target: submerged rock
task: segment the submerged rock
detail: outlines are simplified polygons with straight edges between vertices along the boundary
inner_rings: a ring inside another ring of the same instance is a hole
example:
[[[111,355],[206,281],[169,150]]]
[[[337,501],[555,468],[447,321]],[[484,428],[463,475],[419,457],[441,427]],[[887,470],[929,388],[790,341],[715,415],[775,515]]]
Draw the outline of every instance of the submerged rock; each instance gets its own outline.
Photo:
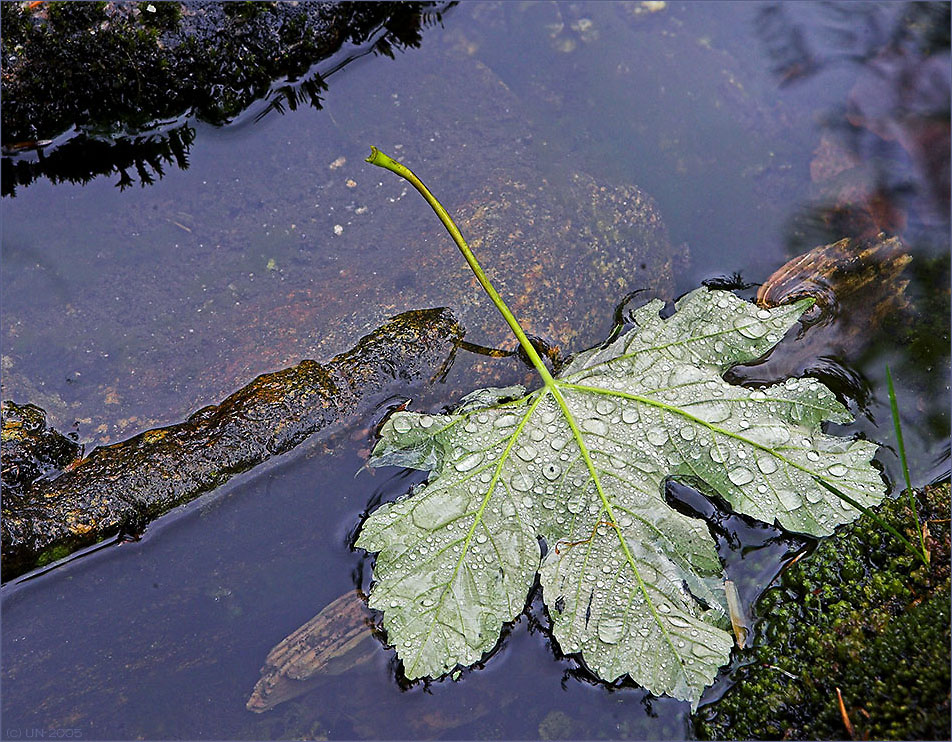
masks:
[[[322,680],[339,675],[369,660],[380,646],[373,636],[374,619],[364,597],[355,591],[342,595],[276,645],[268,654],[261,670],[261,675],[246,705],[249,710],[261,713],[307,692]]]
[[[614,181],[554,152],[519,99],[490,68],[474,57],[441,46],[435,32],[426,65],[405,54],[399,64],[347,70],[346,97],[323,122],[329,141],[319,146],[304,138],[290,142],[297,153],[293,169],[260,167],[252,177],[220,178],[214,187],[201,187],[193,201],[151,196],[132,208],[111,213],[102,230],[122,235],[112,242],[95,227],[90,244],[72,245],[69,253],[38,249],[52,263],[37,275],[33,269],[9,276],[4,337],[4,398],[28,399],[42,406],[59,429],[74,425],[86,445],[113,443],[143,429],[180,419],[196,408],[222,398],[261,371],[288,366],[296,359],[328,357],[396,313],[421,307],[449,306],[470,332],[467,339],[480,344],[514,347],[505,324],[479,289],[442,226],[408,185],[362,162],[372,143],[405,163],[430,185],[455,219],[499,291],[529,331],[564,349],[577,349],[602,341],[611,327],[614,306],[630,291],[645,289],[641,297],[673,298],[673,277],[685,262],[686,248],[671,242],[655,200],[633,183]],[[65,300],[37,290],[37,282],[59,273],[76,273],[64,255],[75,254],[83,267],[95,258],[97,268],[82,285],[64,278]],[[138,233],[149,260],[134,258],[124,235]],[[253,145],[262,162],[285,162],[261,139]],[[457,386],[460,392],[485,383],[482,368]],[[41,357],[33,348],[65,346],[71,352]],[[524,380],[512,373],[503,385]],[[120,295],[121,322],[114,308]],[[61,311],[66,300],[76,311]],[[190,289],[199,280],[202,293]]]
[[[54,479],[38,479],[27,488],[6,490],[6,468],[2,509],[2,552],[4,580],[63,556],[77,549],[123,532],[136,534],[149,520],[224,483],[232,476],[293,448],[307,437],[369,407],[396,383],[435,376],[450,356],[463,331],[451,312],[443,308],[403,313],[360,340],[354,348],[323,364],[308,359],[293,367],[259,377],[217,405],[202,408],[182,423],[146,431],[118,444],[97,448]],[[7,457],[8,422],[4,422],[4,461]],[[5,404],[4,412],[25,409]],[[40,435],[51,436],[41,428]]]

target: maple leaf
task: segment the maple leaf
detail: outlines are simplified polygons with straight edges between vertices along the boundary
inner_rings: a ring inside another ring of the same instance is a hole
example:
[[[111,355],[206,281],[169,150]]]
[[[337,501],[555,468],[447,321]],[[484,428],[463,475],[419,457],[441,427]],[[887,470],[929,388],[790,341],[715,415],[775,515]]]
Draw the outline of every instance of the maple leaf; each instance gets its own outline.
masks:
[[[699,289],[680,299],[672,316],[662,320],[659,300],[639,308],[631,319],[635,328],[606,346],[581,353],[556,377],[525,347],[545,385],[528,394],[521,388],[479,390],[465,398],[456,412],[442,416],[399,411],[387,420],[371,459],[372,466],[397,465],[429,470],[428,481],[407,496],[378,508],[363,524],[356,546],[377,553],[369,605],[382,611],[389,641],[396,647],[408,678],[436,676],[477,661],[497,643],[502,626],[520,614],[538,572],[556,638],[565,653],[578,653],[594,674],[610,682],[625,674],[653,693],[674,695],[696,706],[702,692],[729,658],[733,641],[727,630],[722,567],[706,523],[669,507],[663,493],[667,478],[680,479],[727,500],[735,511],[799,532],[821,537],[883,499],[886,486],[870,461],[876,444],[824,434],[822,421],[849,422],[852,418],[829,389],[815,379],[793,379],[757,390],[727,384],[721,376],[730,366],[758,358],[778,342],[812,301],[808,300],[766,311],[723,291]],[[497,305],[522,343],[521,329],[500,298]],[[489,284],[463,242],[461,248],[482,283]],[[403,168],[387,158],[387,169]]]

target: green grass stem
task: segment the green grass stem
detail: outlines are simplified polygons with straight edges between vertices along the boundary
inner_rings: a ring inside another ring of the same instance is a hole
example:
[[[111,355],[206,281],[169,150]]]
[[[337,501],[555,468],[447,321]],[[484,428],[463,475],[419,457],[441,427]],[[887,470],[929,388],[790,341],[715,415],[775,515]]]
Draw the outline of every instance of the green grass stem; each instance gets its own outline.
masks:
[[[814,480],[823,487],[863,513],[885,530],[889,532],[905,545],[906,548],[927,566],[930,564],[926,552],[918,549],[896,529],[889,524],[881,517],[871,509],[863,505],[828,482],[815,475]]]
[[[891,412],[897,444],[898,451],[901,463],[910,508],[914,517],[923,557],[928,564],[928,557],[922,525],[919,518],[905,450],[897,399],[895,394],[894,385],[889,366],[886,363],[886,379]]]

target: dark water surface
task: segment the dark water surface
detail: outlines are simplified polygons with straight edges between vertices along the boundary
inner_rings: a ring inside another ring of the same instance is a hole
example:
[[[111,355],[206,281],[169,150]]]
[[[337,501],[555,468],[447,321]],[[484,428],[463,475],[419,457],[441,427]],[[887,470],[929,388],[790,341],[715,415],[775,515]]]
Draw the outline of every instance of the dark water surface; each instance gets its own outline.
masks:
[[[254,118],[254,110],[223,129],[197,123],[186,170],[171,167],[151,186],[120,189],[106,177],[81,186],[37,182],[2,202],[3,398],[42,405],[59,431],[75,431],[88,450],[153,426],[178,421],[264,372],[345,350],[364,332],[399,310],[448,304],[445,281],[418,268],[425,251],[451,249],[449,242],[415,241],[413,229],[432,218],[398,179],[362,164],[371,144],[407,161],[453,211],[466,179],[484,179],[498,141],[507,157],[533,158],[554,185],[578,169],[608,181],[636,184],[653,196],[675,244],[686,244],[691,261],[677,271],[668,299],[735,271],[758,283],[793,256],[842,237],[858,223],[899,235],[913,257],[908,291],[920,313],[909,320],[913,343],[837,320],[838,346],[854,350],[826,360],[859,418],[845,429],[888,444],[893,440],[883,370],[888,361],[896,378],[914,485],[949,476],[948,18],[938,5],[862,4],[671,3],[653,13],[641,4],[461,3],[424,33],[422,47],[388,58],[365,55],[331,77],[323,109]],[[30,730],[78,730],[84,738],[684,738],[691,735],[688,704],[650,697],[633,685],[599,686],[545,636],[545,612],[536,600],[482,667],[453,680],[401,689],[391,652],[261,716],[244,709],[264,657],[273,645],[356,583],[367,587],[370,565],[349,543],[371,498],[403,494],[411,481],[394,469],[355,477],[373,433],[354,420],[330,442],[316,442],[164,518],[137,543],[111,547],[3,591],[3,735],[10,740]],[[796,543],[775,530],[736,523],[745,549],[720,544],[729,570],[752,602]],[[438,409],[474,383],[471,361],[463,358],[444,387],[407,391]],[[802,351],[789,351],[788,372],[807,369],[826,347],[808,334]],[[602,295],[606,320],[629,289],[612,286]],[[893,484],[902,475],[888,447],[878,457]],[[468,340],[494,339],[473,310]],[[510,95],[518,107],[505,121],[495,111]],[[489,271],[504,271],[485,247],[480,256]],[[444,89],[415,97],[423,79]],[[456,118],[434,109],[441,96]],[[726,672],[708,698],[724,691]]]

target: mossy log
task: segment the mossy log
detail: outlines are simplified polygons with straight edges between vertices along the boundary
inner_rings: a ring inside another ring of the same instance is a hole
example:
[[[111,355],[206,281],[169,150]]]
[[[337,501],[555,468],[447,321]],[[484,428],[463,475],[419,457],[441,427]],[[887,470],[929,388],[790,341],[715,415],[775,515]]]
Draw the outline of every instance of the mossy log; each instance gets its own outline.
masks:
[[[228,479],[296,446],[308,437],[380,401],[396,382],[430,378],[440,371],[463,332],[450,310],[435,309],[402,313],[359,341],[355,347],[324,364],[309,360],[287,369],[262,375],[220,403],[200,409],[182,423],[145,431],[126,441],[95,449],[53,479],[40,478],[24,487],[22,482],[4,492],[2,507],[2,563],[4,580],[66,555],[75,550],[123,532],[137,533],[145,524],[165,512],[223,484]],[[17,428],[4,421],[4,448],[15,442]],[[49,438],[44,426],[36,431]],[[4,470],[4,479],[17,472]],[[7,404],[5,414],[15,408]]]

